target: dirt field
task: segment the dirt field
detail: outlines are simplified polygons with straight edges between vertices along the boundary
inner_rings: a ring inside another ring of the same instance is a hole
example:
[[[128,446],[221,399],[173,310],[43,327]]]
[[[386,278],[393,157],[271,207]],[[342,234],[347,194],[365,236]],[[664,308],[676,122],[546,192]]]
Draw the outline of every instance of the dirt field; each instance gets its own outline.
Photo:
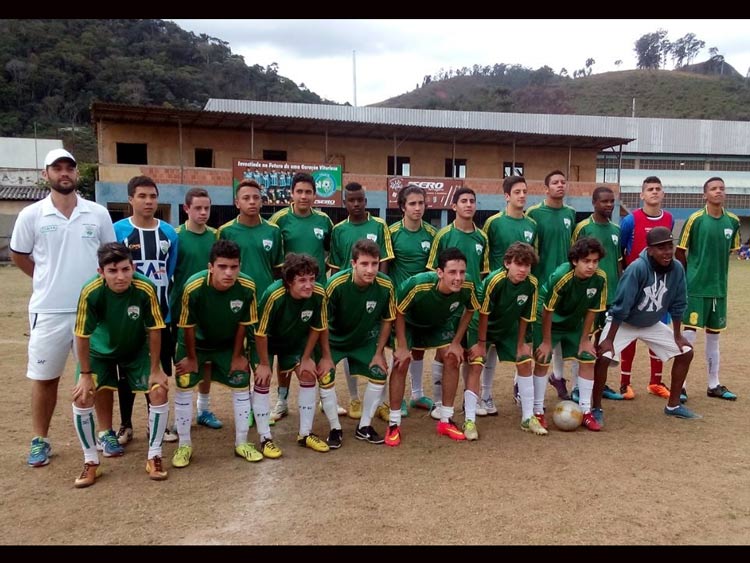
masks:
[[[168,482],[150,482],[144,470],[146,410],[141,398],[136,405],[136,436],[122,459],[103,459],[104,475],[92,488],[78,490],[72,486],[82,467],[82,453],[72,425],[70,398],[74,368],[70,360],[60,388],[60,396],[50,433],[54,455],[48,467],[31,468],[26,465],[30,435],[30,386],[25,376],[30,280],[14,267],[1,267],[2,307],[0,311],[1,372],[5,382],[0,411],[1,544],[560,544],[750,544],[750,467],[748,463],[750,384],[744,357],[750,305],[744,294],[750,286],[750,262],[731,261],[728,332],[722,337],[722,381],[741,397],[734,403],[707,398],[702,334],[688,380],[689,406],[706,417],[700,421],[672,420],[662,413],[664,401],[647,393],[648,371],[646,351],[640,345],[633,377],[636,400],[605,403],[606,427],[601,433],[551,431],[548,437],[536,437],[518,429],[519,413],[511,398],[512,373],[510,365],[498,366],[494,394],[501,415],[478,419],[479,442],[457,443],[436,434],[434,422],[421,411],[412,411],[403,424],[404,443],[395,450],[354,440],[355,421],[343,418],[344,446],[323,455],[297,446],[296,383],[293,391],[292,414],[274,427],[274,437],[284,452],[283,458],[251,464],[233,455],[231,400],[227,390],[215,385],[211,404],[226,426],[221,430],[193,427],[194,457],[188,469],[170,469]],[[326,437],[327,421],[318,413],[313,430]],[[348,404],[348,391],[341,375],[338,386],[340,404]],[[548,409],[558,402],[552,388],[548,386]],[[165,444],[165,460],[170,460],[176,444]],[[611,369],[609,381],[619,383],[619,372]],[[375,427],[382,432],[385,424],[378,420]],[[258,441],[254,427],[249,438]]]

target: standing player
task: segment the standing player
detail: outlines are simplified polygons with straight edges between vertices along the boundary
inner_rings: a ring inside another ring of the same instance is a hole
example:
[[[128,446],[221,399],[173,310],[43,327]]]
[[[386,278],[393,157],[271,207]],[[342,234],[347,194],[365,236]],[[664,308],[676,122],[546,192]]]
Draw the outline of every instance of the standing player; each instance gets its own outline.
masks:
[[[201,371],[210,365],[210,379],[232,389],[235,432],[235,454],[250,462],[262,461],[263,456],[248,439],[248,419],[250,410],[249,367],[245,351],[246,328],[257,321],[256,295],[254,282],[240,271],[240,249],[234,241],[218,240],[212,246],[207,270],[196,273],[187,280],[183,292],[181,315],[178,324],[179,329],[175,368],[177,389],[174,400],[176,425],[180,443],[173,456],[172,465],[180,469],[190,464],[193,452],[191,436],[192,408],[192,391],[202,379]]]
[[[30,337],[28,347],[27,378],[32,381],[31,402],[32,430],[34,434],[27,462],[31,467],[40,467],[48,464],[51,450],[48,433],[57,400],[59,380],[74,342],[75,315],[78,296],[83,283],[97,271],[97,250],[101,244],[115,241],[112,222],[106,209],[75,194],[78,177],[77,163],[72,154],[63,149],[54,149],[45,156],[43,176],[50,184],[50,193],[44,199],[25,208],[17,216],[10,242],[11,258],[16,266],[33,280],[32,294],[29,305]]]
[[[128,183],[128,199],[133,211],[133,216],[115,222],[114,227],[117,240],[129,248],[137,271],[151,280],[157,288],[157,294],[163,318],[168,325],[171,321],[169,306],[169,293],[177,259],[178,249],[178,239],[174,228],[169,224],[155,217],[158,205],[159,190],[154,180],[147,176],[135,176]],[[132,416],[134,396],[126,379],[122,377],[119,381],[118,396],[120,405],[121,423],[117,436],[127,443],[128,436],[132,436]],[[172,344],[170,332],[166,327],[162,332],[161,359],[162,370],[169,375],[172,371]],[[172,442],[178,438],[169,429],[165,432],[164,441]],[[150,397],[145,394],[147,404]]]
[[[452,419],[459,367],[464,357],[464,350],[461,344],[474,311],[479,308],[473,281],[466,277],[466,258],[458,248],[447,248],[438,254],[436,271],[418,274],[406,280],[398,289],[398,302],[395,326],[396,336],[396,346],[389,390],[391,407],[389,425],[385,440],[386,445],[394,447],[401,443],[401,411],[398,406],[404,393],[405,379],[413,350],[436,349],[436,359],[443,368],[442,403],[434,409],[438,411],[437,433],[455,440],[466,440],[465,435],[456,426]]]
[[[740,247],[739,218],[724,208],[726,199],[725,182],[719,177],[711,177],[704,183],[703,191],[706,207],[692,214],[683,227],[677,251],[677,259],[686,267],[688,300],[687,309],[688,317],[685,323],[685,338],[693,346],[697,337],[696,328],[704,328],[706,335],[705,353],[708,379],[707,397],[736,401],[737,396],[720,383],[719,370],[720,364],[719,333],[726,328],[727,294],[729,255]]]
[[[596,354],[590,336],[596,314],[605,311],[607,299],[607,286],[606,275],[598,266],[605,253],[601,243],[592,237],[581,237],[569,250],[568,263],[562,264],[552,273],[539,292],[539,307],[543,309],[542,315],[533,326],[533,336],[536,362],[534,368],[534,414],[543,427],[547,428],[544,412],[544,399],[551,352],[559,342],[563,359],[574,360],[579,363],[579,402],[583,415],[583,425],[590,430],[598,431],[601,427],[591,411],[591,401],[594,382],[594,365]]]
[[[537,238],[536,247],[540,261],[532,271],[542,285],[547,284],[550,276],[560,265],[567,263],[571,237],[576,221],[575,209],[563,203],[567,187],[567,181],[563,171],[555,170],[547,174],[544,180],[545,188],[545,200],[530,207],[525,214],[537,223]],[[568,399],[569,396],[564,376],[564,366],[561,349],[557,348],[552,355],[553,367],[549,382],[555,389],[560,399]]]
[[[95,399],[98,422],[105,430],[98,435],[104,447],[103,456],[121,455],[122,451],[112,427],[113,393],[118,387],[118,370],[129,383],[133,392],[150,393],[149,420],[150,431],[146,470],[152,480],[165,480],[168,475],[162,464],[162,441],[169,413],[167,376],[160,367],[161,330],[165,327],[153,284],[144,276],[135,272],[129,250],[123,244],[114,242],[102,245],[98,251],[99,273],[82,287],[78,305],[75,333],[79,361],[75,386],[72,393],[74,425],[84,453],[84,469],[74,484],[78,489],[92,485],[100,474],[100,469],[93,415]]]
[[[647,234],[654,228],[660,226],[668,228],[671,232],[674,227],[674,220],[669,212],[661,208],[664,197],[664,193],[660,179],[655,176],[649,176],[643,180],[640,198],[643,202],[642,208],[634,211],[623,219],[620,226],[621,230],[620,244],[623,249],[625,267],[636,261],[645,247]],[[621,372],[621,381],[620,392],[625,399],[632,399],[636,396],[631,385],[631,377],[632,365],[636,349],[635,339],[622,353],[620,366]],[[671,391],[662,383],[663,362],[654,354],[650,352],[650,367],[651,371],[650,382],[647,388],[649,393],[668,399]],[[668,323],[668,317],[663,320]]]

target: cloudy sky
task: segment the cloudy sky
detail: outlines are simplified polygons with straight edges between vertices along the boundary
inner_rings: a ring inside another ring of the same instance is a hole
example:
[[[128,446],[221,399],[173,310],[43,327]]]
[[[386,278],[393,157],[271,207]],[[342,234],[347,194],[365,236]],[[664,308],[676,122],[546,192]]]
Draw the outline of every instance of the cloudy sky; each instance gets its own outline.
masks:
[[[622,60],[619,71],[636,67],[635,41],[644,34],[665,28],[671,42],[691,32],[707,44],[694,62],[707,60],[709,47],[716,47],[725,60],[744,76],[750,67],[750,20],[519,20],[222,20],[218,19],[192,20],[174,19],[179,26],[196,34],[204,33],[228,42],[233,53],[242,55],[248,65],[278,63],[278,73],[335,102],[354,104],[354,75],[353,52],[356,52],[356,105],[369,105],[412,90],[428,75],[435,75],[442,69],[491,65],[496,63],[517,64],[535,69],[548,64],[556,72],[565,67],[572,76],[573,70],[584,68],[586,59],[594,58],[593,73],[618,70],[614,61]]]

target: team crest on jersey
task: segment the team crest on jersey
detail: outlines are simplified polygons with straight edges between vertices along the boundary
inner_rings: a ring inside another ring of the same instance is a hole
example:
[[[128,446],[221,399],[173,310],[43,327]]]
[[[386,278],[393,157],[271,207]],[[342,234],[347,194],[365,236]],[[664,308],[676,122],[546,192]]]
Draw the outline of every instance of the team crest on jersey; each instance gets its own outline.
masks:
[[[132,320],[137,320],[140,316],[140,308],[137,306],[133,305],[133,306],[128,307],[127,312],[128,317]]]
[[[367,235],[366,233],[366,238],[372,241],[373,242],[377,242],[377,235],[372,233],[368,233]]]
[[[430,248],[431,245],[429,241],[422,241],[421,243],[421,247],[424,252],[429,252]]]
[[[568,218],[563,218],[563,222],[564,222],[566,228],[569,229],[571,226],[571,220]]]
[[[265,251],[269,251],[272,249],[273,245],[273,241],[269,239],[263,239],[262,242],[263,247]]]
[[[232,312],[235,313],[239,312],[242,307],[244,301],[240,300],[231,300],[229,304]]]
[[[726,228],[725,230],[724,228],[724,233],[727,240],[731,239],[732,234],[733,230],[728,228]]]
[[[482,244],[476,243],[475,246],[475,248],[477,255],[481,255],[483,251],[483,247],[484,248]]]
[[[618,245],[619,241],[619,239],[618,235],[612,233],[611,238],[614,245]]]
[[[83,230],[82,238],[95,238],[96,234],[96,226],[93,224],[84,224],[83,226],[84,232]]]
[[[366,310],[368,313],[372,313],[377,305],[377,301],[367,301],[366,304]]]
[[[461,304],[458,302],[453,302],[450,306],[449,310],[451,311],[449,312],[454,312],[458,307]]]
[[[592,298],[596,295],[597,291],[597,289],[595,288],[588,288],[586,292],[586,294],[588,298]]]
[[[324,236],[324,232],[322,228],[314,227],[313,230],[315,237],[320,240],[323,240]]]
[[[528,295],[524,294],[522,294],[517,296],[517,304],[520,306],[524,305],[528,299]]]
[[[168,253],[170,246],[169,241],[165,240],[161,240],[159,243],[160,249],[162,254],[164,254]]]
[[[524,239],[525,239],[527,243],[531,243],[533,236],[533,232],[528,230],[524,230],[523,233]]]
[[[312,310],[305,310],[301,312],[301,319],[303,322],[307,322],[312,318],[313,312]]]

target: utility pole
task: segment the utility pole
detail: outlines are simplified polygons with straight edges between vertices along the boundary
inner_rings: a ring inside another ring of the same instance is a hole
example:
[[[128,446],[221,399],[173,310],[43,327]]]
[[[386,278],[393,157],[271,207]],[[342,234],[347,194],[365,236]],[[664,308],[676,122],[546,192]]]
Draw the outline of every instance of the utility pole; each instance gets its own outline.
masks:
[[[632,112],[631,117],[634,118],[635,118],[635,107],[636,99],[634,96],[632,99]]]
[[[356,75],[356,50],[353,50],[353,104],[356,108],[357,104],[357,98]]]

